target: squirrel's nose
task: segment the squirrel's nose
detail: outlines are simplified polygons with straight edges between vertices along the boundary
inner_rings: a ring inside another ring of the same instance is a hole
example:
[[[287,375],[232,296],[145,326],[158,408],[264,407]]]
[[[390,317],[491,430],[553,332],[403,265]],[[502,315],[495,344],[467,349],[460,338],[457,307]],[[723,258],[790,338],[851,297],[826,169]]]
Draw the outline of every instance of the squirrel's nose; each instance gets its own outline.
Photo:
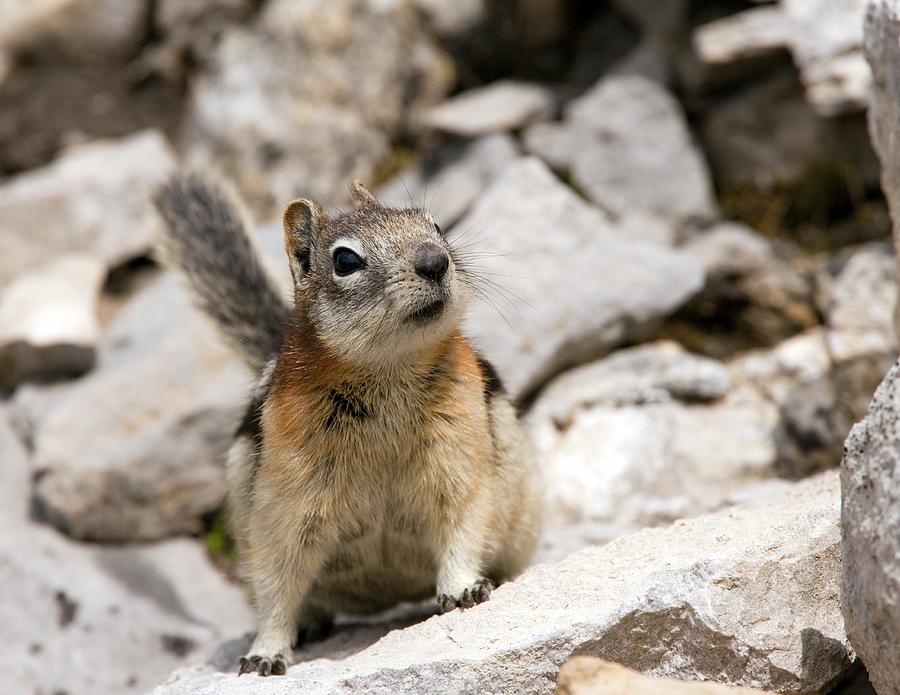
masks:
[[[449,259],[447,253],[438,245],[433,242],[425,242],[419,246],[415,253],[413,261],[415,270],[417,274],[425,279],[435,282],[439,282],[443,277],[449,266]]]

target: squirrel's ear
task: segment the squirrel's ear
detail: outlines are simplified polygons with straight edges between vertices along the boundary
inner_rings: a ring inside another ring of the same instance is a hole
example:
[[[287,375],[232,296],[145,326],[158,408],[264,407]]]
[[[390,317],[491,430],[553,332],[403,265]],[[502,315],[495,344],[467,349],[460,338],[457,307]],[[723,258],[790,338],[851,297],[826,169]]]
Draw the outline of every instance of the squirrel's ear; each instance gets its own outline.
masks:
[[[377,200],[373,194],[368,190],[365,187],[360,180],[354,179],[351,183],[350,187],[353,200],[356,207],[361,208],[377,204]]]
[[[292,273],[296,282],[309,272],[311,251],[313,242],[319,231],[327,222],[326,212],[316,203],[307,199],[297,199],[289,204],[284,214],[284,232],[285,246],[289,259]]]

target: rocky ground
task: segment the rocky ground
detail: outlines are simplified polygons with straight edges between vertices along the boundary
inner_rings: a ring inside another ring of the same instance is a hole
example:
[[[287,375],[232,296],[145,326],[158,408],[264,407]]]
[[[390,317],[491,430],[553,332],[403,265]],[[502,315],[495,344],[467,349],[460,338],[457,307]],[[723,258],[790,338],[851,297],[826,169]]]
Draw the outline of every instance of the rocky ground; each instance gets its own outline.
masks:
[[[0,561],[0,691],[42,694],[360,692],[551,693],[574,693],[741,692],[898,694],[900,613],[897,427],[900,391],[896,366],[868,402],[897,356],[897,269],[876,151],[885,164],[884,187],[896,218],[900,129],[900,2],[870,0],[864,41],[862,0],[532,2],[408,0],[39,0],[0,3],[0,460],[2,467]],[[288,286],[278,217],[282,204],[301,193],[334,208],[347,204],[349,178],[363,178],[388,202],[427,206],[455,244],[469,251],[484,281],[465,328],[498,368],[521,408],[546,479],[546,521],[535,565],[478,608],[436,617],[431,606],[409,606],[371,620],[343,618],[330,638],[304,646],[284,679],[234,675],[234,660],[246,647],[253,621],[223,526],[223,458],[252,377],[193,308],[180,282],[156,262],[150,191],[182,165],[214,170],[233,181],[248,205],[260,250]],[[738,690],[656,681],[586,657],[601,657],[652,677],[715,681]],[[871,141],[865,109],[873,93]]]

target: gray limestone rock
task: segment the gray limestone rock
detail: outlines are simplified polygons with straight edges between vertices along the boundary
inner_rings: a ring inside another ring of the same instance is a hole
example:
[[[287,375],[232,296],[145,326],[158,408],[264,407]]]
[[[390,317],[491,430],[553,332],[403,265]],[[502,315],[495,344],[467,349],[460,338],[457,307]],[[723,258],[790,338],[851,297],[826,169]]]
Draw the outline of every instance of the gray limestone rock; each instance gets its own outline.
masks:
[[[900,365],[895,364],[877,390],[867,416],[852,429],[845,445],[845,453],[841,468],[842,512],[843,611],[849,640],[867,667],[872,684],[880,695],[898,695],[900,691],[900,653],[894,646],[900,643],[900,526],[900,427]]]
[[[539,160],[528,158],[512,163],[477,200],[468,215],[456,226],[462,230],[491,230],[487,238],[475,237],[469,260],[481,298],[471,310],[466,324],[467,332],[496,364],[514,397],[524,396],[563,368],[598,357],[630,337],[634,337],[689,298],[703,283],[703,271],[692,255],[649,243],[621,238],[615,226],[601,212],[585,203],[555,178]]]
[[[43,397],[39,393],[25,394],[19,401],[34,443],[33,465],[38,475],[34,495],[41,516],[77,539],[113,541],[154,539],[199,529],[200,517],[220,506],[224,496],[224,455],[241,413],[250,375],[191,306],[173,276],[165,276],[143,291],[124,307],[107,330],[100,345],[97,368],[89,376]]]
[[[200,665],[177,671],[153,693],[157,695],[190,695],[205,693],[265,695],[299,689],[311,695],[364,689],[373,694],[415,691],[531,695],[553,693],[557,670],[572,654],[598,656],[653,675],[690,679],[713,679],[723,683],[808,695],[824,691],[851,665],[840,612],[840,505],[838,479],[834,473],[802,483],[787,493],[756,504],[623,537],[607,545],[582,550],[558,564],[533,567],[519,579],[494,591],[490,601],[469,610],[449,613],[389,634],[348,656],[328,659],[330,643],[335,651],[343,643],[340,635],[320,645],[310,661],[303,650],[285,677],[263,679],[219,672]]]
[[[540,123],[526,129],[524,141],[528,151],[542,158],[555,168],[570,173],[574,184],[601,207],[614,215],[623,215],[635,210],[650,211],[673,220],[711,219],[717,215],[712,186],[703,156],[693,140],[678,102],[657,82],[636,74],[614,74],[603,79],[567,106],[562,123]]]
[[[422,126],[465,137],[473,137],[498,132],[517,130],[539,119],[550,115],[554,106],[554,98],[549,89],[535,84],[510,80],[504,80],[466,91],[427,110],[422,116]]]

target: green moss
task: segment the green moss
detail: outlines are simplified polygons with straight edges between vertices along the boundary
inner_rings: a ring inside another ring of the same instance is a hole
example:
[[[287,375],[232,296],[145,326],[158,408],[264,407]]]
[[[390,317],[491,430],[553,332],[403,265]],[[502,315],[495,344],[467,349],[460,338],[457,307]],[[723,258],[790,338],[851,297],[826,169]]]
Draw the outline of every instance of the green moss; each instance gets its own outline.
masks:
[[[236,559],[236,553],[233,540],[227,530],[223,513],[219,512],[209,520],[206,530],[202,537],[207,551],[215,560],[230,563]]]

